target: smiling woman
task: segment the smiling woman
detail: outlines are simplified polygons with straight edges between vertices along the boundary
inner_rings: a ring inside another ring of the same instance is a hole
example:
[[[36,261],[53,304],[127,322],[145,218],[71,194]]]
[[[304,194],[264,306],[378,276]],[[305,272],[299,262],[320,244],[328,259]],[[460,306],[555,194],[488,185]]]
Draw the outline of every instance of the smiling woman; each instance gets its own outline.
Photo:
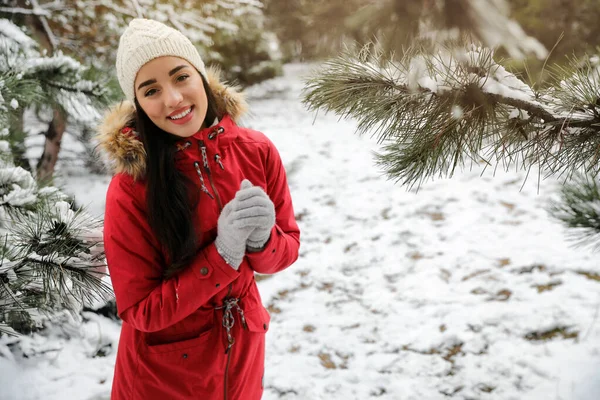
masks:
[[[264,134],[238,126],[236,122],[246,108],[242,96],[219,82],[218,75],[206,70],[200,56],[190,41],[178,31],[152,20],[134,19],[121,37],[117,57],[117,73],[120,85],[128,100],[108,112],[100,128],[100,144],[114,162],[115,172],[107,192],[104,228],[104,241],[107,263],[116,298],[118,313],[123,322],[117,355],[111,399],[177,400],[198,399],[261,399],[263,390],[265,335],[271,318],[262,304],[253,272],[271,274],[289,267],[298,257],[299,235],[284,167],[275,146]]]
[[[201,74],[188,62],[180,58],[171,56],[163,56],[149,62],[140,68],[135,81],[136,93],[136,98],[139,104],[154,124],[163,130],[174,135],[185,138],[194,135],[201,127],[207,112],[207,98]]]

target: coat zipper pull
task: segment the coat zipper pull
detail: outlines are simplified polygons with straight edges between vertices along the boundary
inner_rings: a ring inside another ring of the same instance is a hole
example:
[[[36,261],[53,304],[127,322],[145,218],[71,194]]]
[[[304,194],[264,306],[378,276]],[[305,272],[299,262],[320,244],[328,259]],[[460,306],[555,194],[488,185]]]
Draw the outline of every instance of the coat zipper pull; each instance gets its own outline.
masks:
[[[215,160],[219,165],[222,170],[226,170],[225,169],[221,161],[221,158],[219,154],[216,154],[215,156]]]
[[[200,169],[199,164],[198,162],[194,162],[194,165],[198,175],[201,182],[201,190],[207,194],[210,198],[214,200],[214,196],[210,193],[205,185],[205,184],[202,173]]]
[[[203,142],[202,141],[200,142],[202,155],[203,163],[204,167],[208,169],[209,169],[208,158],[206,150],[206,147],[205,147]]]
[[[218,203],[219,210],[223,210],[223,206],[217,189],[214,184],[208,160],[207,149],[204,144],[204,140],[200,140],[199,145],[202,155],[205,171],[208,177],[209,182],[212,188],[213,192],[216,197],[217,205]]]

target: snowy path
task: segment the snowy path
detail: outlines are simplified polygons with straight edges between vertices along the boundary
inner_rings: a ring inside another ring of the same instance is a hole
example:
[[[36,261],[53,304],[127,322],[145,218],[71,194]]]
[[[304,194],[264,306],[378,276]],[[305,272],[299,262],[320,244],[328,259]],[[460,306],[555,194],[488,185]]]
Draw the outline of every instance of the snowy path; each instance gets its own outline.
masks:
[[[273,318],[267,338],[266,400],[369,399],[528,399],[597,400],[600,396],[600,270],[597,253],[570,247],[562,227],[549,219],[543,208],[558,186],[553,181],[542,181],[538,195],[534,176],[520,192],[524,174],[466,172],[451,179],[427,183],[416,193],[387,181],[376,168],[370,152],[378,147],[371,138],[355,136],[353,124],[330,116],[308,114],[298,100],[302,84],[297,75],[307,72],[304,66],[287,66],[286,77],[264,83],[249,90],[252,116],[244,124],[266,133],[276,144],[285,163],[302,236],[300,260],[288,270],[271,277],[262,277],[259,286]],[[21,362],[22,368],[0,378],[0,388],[10,382],[15,393],[11,400],[56,399],[107,400],[115,356],[90,358],[99,347],[109,344],[116,349],[119,326],[101,317],[90,315],[91,320],[78,331],[84,337],[68,340],[38,338],[25,344],[36,349],[61,349]],[[79,199],[100,211],[107,180],[83,177],[70,182]]]

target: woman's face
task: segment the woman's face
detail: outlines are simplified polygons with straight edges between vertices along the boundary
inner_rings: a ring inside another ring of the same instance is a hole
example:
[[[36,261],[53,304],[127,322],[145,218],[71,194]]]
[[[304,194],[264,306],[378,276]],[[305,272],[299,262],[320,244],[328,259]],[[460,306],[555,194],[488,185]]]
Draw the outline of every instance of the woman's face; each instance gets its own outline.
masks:
[[[207,110],[207,97],[200,74],[190,63],[183,59],[171,56],[164,56],[152,60],[147,63],[139,70],[134,83],[135,96],[139,104],[153,123],[163,130],[179,137],[190,137],[200,130],[205,118]]]

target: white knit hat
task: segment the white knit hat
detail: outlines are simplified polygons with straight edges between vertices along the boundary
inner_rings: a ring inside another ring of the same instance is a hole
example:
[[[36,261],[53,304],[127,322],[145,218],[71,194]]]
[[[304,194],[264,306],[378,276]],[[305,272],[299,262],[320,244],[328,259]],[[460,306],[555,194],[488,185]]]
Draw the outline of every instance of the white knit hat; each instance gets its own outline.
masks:
[[[206,78],[206,72],[204,64],[197,50],[190,40],[179,31],[154,20],[136,18],[132,20],[121,36],[117,53],[116,62],[117,76],[121,87],[127,99],[133,102],[135,95],[134,85],[135,79],[140,68],[149,61],[162,56],[175,56],[187,60]]]

